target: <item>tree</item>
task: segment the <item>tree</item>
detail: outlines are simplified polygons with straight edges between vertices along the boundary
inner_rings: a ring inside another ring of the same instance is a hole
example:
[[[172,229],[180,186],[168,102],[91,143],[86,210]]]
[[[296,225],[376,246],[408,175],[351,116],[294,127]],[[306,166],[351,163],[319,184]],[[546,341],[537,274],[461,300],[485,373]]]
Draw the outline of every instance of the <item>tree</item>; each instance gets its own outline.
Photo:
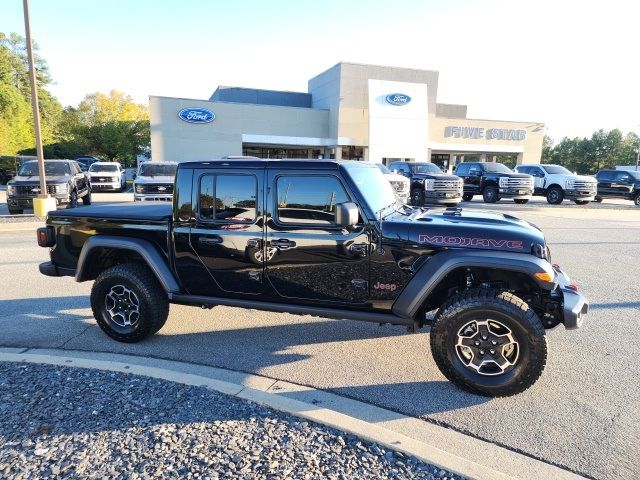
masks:
[[[148,106],[135,103],[131,97],[121,92],[113,90],[107,94],[95,93],[86,95],[77,108],[67,108],[64,113],[65,123],[63,136],[75,139],[76,143],[84,145],[89,153],[114,161],[116,160],[128,164],[132,163],[137,155],[145,152],[150,143],[150,128]]]

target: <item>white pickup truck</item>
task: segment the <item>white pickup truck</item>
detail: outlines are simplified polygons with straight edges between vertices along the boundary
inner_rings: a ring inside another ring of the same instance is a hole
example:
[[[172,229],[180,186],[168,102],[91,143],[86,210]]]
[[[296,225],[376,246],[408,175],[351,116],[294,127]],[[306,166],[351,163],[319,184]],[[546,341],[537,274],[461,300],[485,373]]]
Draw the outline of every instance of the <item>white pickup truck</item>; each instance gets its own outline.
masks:
[[[564,199],[572,200],[579,205],[584,205],[594,200],[597,190],[597,180],[591,176],[583,176],[574,174],[564,167],[558,165],[540,164],[530,164],[526,165],[516,165],[515,170],[519,173],[524,173],[533,176],[534,180],[534,196],[545,196],[549,204],[556,205],[561,204]]]

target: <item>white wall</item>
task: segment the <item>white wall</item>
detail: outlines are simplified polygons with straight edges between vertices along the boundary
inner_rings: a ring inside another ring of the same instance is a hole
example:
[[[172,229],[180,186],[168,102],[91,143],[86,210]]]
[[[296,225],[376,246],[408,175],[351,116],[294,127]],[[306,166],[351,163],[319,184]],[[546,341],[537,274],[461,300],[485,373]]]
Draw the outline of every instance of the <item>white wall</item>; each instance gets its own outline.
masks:
[[[427,84],[422,84],[368,79],[369,114],[369,161],[381,163],[383,158],[411,158],[417,161],[428,161],[428,119],[429,109],[428,105]],[[387,94],[399,93],[411,96],[411,101],[407,104],[400,106],[392,105],[386,101]]]

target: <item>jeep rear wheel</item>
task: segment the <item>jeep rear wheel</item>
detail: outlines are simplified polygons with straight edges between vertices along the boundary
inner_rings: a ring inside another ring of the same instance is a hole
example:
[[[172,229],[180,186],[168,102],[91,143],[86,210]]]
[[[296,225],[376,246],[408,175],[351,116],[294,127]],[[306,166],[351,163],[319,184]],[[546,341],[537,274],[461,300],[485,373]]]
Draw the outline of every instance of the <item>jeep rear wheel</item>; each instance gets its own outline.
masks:
[[[547,193],[547,200],[549,204],[556,205],[561,204],[564,198],[564,193],[562,189],[558,187],[552,187]]]
[[[431,328],[430,341],[432,354],[438,367],[445,377],[462,388],[478,394],[495,397],[510,396],[522,392],[535,383],[542,373],[546,364],[547,346],[544,328],[538,316],[524,301],[510,293],[489,289],[475,289],[456,295],[438,310]]]
[[[167,295],[154,275],[146,266],[132,263],[116,265],[102,272],[95,281],[91,293],[91,305],[94,316],[101,329],[112,338],[118,341],[128,343],[138,342],[160,330],[165,323],[168,316],[169,306]]]
[[[483,194],[483,199],[485,203],[495,203],[500,200],[500,198],[498,194],[498,188],[495,186],[489,185],[483,189],[482,196]]]

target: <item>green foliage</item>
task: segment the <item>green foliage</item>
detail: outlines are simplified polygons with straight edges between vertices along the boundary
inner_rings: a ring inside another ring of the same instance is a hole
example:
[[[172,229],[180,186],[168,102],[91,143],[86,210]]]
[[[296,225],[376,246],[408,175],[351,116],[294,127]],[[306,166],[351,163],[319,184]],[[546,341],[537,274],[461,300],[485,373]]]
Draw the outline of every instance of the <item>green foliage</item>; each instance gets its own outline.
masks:
[[[571,138],[565,137],[556,145],[549,137],[545,136],[542,152],[542,162],[562,165],[572,171],[584,174],[592,174],[603,168],[615,167],[617,165],[632,165],[636,163],[636,153],[640,147],[640,138],[634,131],[623,135],[619,129],[608,131],[601,129],[592,134],[591,138]]]

